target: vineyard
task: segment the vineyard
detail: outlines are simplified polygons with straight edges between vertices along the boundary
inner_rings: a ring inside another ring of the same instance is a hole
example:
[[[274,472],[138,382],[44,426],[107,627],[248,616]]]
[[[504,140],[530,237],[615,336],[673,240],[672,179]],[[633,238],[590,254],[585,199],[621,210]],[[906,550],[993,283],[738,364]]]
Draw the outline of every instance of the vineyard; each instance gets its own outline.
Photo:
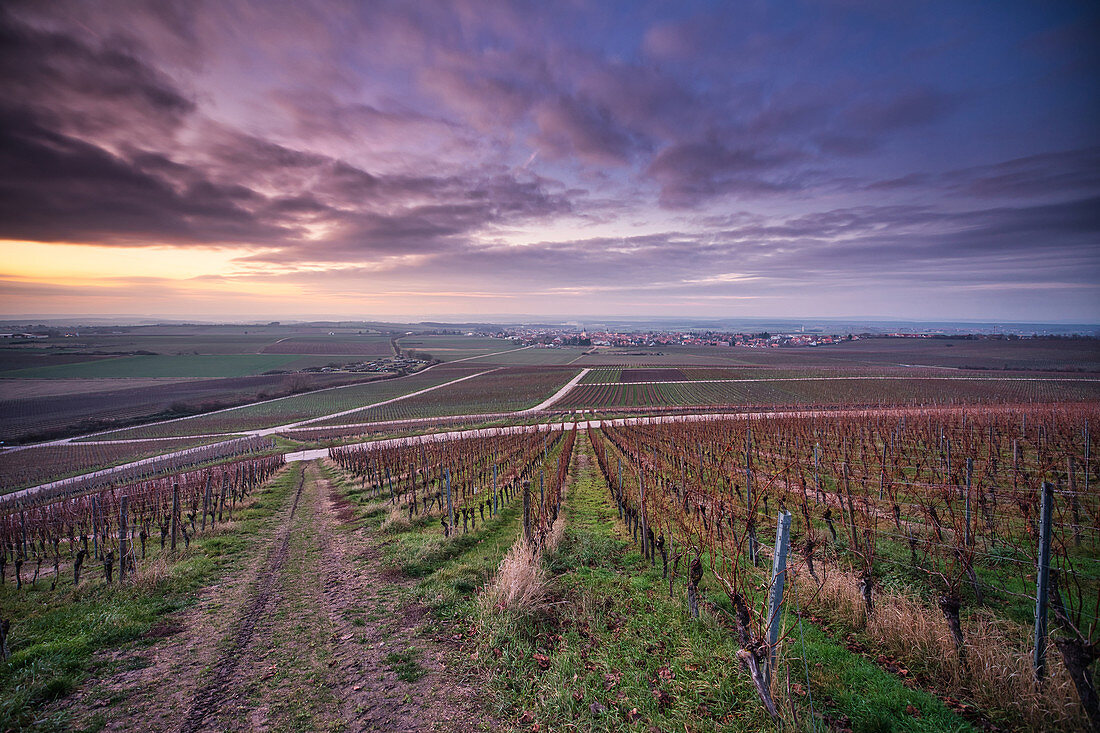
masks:
[[[146,458],[221,441],[230,436],[215,438],[185,438],[169,440],[82,444],[74,443],[33,447],[0,453],[0,494],[5,494],[15,490]]]
[[[342,468],[357,479],[371,498],[389,497],[394,519],[406,516],[410,523],[417,517],[439,516],[444,537],[457,533],[460,518],[463,534],[476,529],[479,517],[482,523],[500,512],[502,505],[522,496],[524,516],[524,536],[535,542],[545,535],[557,517],[567,471],[571,460],[576,431],[560,431],[548,433],[501,431],[492,437],[439,441],[407,440],[405,446],[381,449],[352,447],[329,449],[330,456]]]
[[[189,547],[192,537],[233,518],[233,508],[284,464],[280,455],[234,461],[209,468],[110,488],[7,511],[0,519],[0,583],[13,582],[18,590],[28,581],[33,587],[41,577],[48,578],[52,588],[62,581],[62,565],[67,563],[74,587],[79,585],[86,562],[89,574],[101,568],[105,583],[111,584],[116,568],[119,584],[157,557],[156,543],[159,535],[159,551],[176,551],[177,541]],[[28,579],[23,568],[33,565],[33,572]],[[6,577],[10,567],[14,577]]]
[[[67,497],[113,485],[118,485],[176,473],[188,468],[218,462],[237,457],[272,453],[276,445],[270,437],[242,437],[206,444],[200,441],[195,447],[183,448],[170,453],[163,453],[163,448],[147,458],[141,458],[114,468],[79,474],[36,486],[31,490],[7,492],[0,500],[1,507],[38,505],[63,497]],[[70,444],[29,449],[5,454],[18,466],[18,456],[24,452],[29,452],[32,460],[36,452],[43,451],[48,455],[56,453],[87,457],[107,455],[118,455],[143,442],[117,444]],[[45,471],[52,470],[46,465]]]
[[[578,373],[578,370],[513,367],[501,369],[428,393],[379,407],[353,412],[316,423],[320,426],[413,419],[484,413],[492,414],[516,411],[532,407],[552,395]]]
[[[218,557],[243,518],[262,505],[280,529],[253,537],[224,561],[257,584],[217,627],[225,640],[211,680],[150,669],[143,705],[181,699],[175,714],[188,731],[215,725],[210,689],[236,685],[268,690],[269,673],[238,661],[289,642],[282,664],[328,680],[373,721],[432,714],[430,689],[455,691],[451,674],[413,663],[456,643],[473,660],[486,697],[462,704],[493,705],[502,725],[626,729],[641,721],[659,730],[855,728],[1078,730],[1088,726],[1100,610],[1100,511],[1095,404],[1054,406],[906,409],[756,416],[641,419],[488,428],[466,434],[422,434],[327,449],[329,459],[282,471],[284,456],[229,454],[224,446],[197,446],[195,465],[150,463],[105,485],[76,481],[6,506],[0,518],[0,602],[17,680],[27,681],[36,652],[33,607],[52,604],[57,614],[124,595],[155,598],[157,577],[171,577],[191,559]],[[335,667],[281,637],[284,632],[330,651]],[[321,698],[309,698],[311,715],[341,716]],[[236,441],[238,451],[270,450],[268,438]],[[23,707],[4,715],[32,715],[35,703],[6,688]],[[388,632],[414,606],[429,616]],[[110,451],[113,445],[75,444],[56,448]],[[264,632],[296,617],[296,631]],[[290,592],[300,615],[279,611]],[[199,609],[183,615],[201,630]],[[185,689],[163,698],[160,686]]]
[[[1096,378],[1092,372],[1073,373],[1041,371],[1005,371],[992,373],[988,370],[976,369],[971,370],[889,365],[872,366],[851,364],[840,366],[817,365],[802,367],[784,367],[757,365],[737,367],[697,366],[668,367],[613,367],[599,366],[591,368],[582,380],[581,384],[603,384],[634,383],[646,381],[662,382],[679,381],[810,380],[817,378],[861,377],[870,379],[885,377],[901,378],[994,379],[1005,378],[1027,380],[1043,379],[1060,381],[1072,379],[1091,380]]]
[[[687,406],[738,407],[751,405],[764,407],[841,406],[934,405],[1079,401],[1093,401],[1100,398],[1100,383],[1074,379],[1042,380],[1021,379],[908,378],[837,378],[833,379],[767,378],[736,382],[707,382],[586,383],[590,375],[553,405],[557,409],[636,407],[683,407]]]
[[[804,617],[834,628],[859,632],[869,644],[886,651],[885,663],[948,691],[966,688],[985,711],[1010,725],[1071,730],[1087,725],[1074,691],[1095,716],[1090,667],[1100,632],[1100,503],[1096,500],[1095,408],[1068,408],[995,415],[982,411],[947,416],[916,413],[855,418],[738,420],[605,428],[590,435],[601,470],[636,541],[669,581],[682,576],[691,614],[699,613],[703,576],[722,597],[716,602],[741,642],[743,665],[766,709],[776,711],[771,678],[781,622],[767,592],[776,585],[760,566],[773,567],[776,514],[788,522],[790,556],[774,566],[785,575]],[[1036,620],[1036,567],[1050,566],[1049,606],[1057,644],[1048,644],[1045,618]],[[813,670],[793,669],[790,677],[812,679]]]

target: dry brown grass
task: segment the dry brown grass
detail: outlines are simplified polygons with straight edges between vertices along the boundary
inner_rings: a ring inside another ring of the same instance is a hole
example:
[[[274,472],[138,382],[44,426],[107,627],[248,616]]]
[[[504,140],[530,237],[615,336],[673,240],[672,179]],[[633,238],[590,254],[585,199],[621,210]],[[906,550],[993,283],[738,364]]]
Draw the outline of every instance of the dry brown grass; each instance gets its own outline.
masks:
[[[174,561],[170,561],[168,553],[160,553],[151,560],[145,563],[139,562],[139,567],[136,573],[132,578],[132,583],[144,589],[152,589],[168,579],[172,573],[172,566]]]
[[[388,499],[376,499],[357,507],[357,513],[364,516],[368,516],[382,512],[393,506]]]
[[[521,537],[511,548],[500,564],[497,574],[483,589],[479,598],[479,603],[484,616],[488,616],[494,612],[507,612],[522,616],[530,615],[546,607],[550,584],[548,573],[542,564],[542,553],[531,549]]]
[[[412,525],[408,518],[408,508],[404,505],[398,504],[392,506],[387,516],[383,521],[380,528],[383,532],[389,532],[393,533],[406,531],[410,529]]]
[[[800,568],[793,573],[798,605],[861,632],[877,651],[907,667],[923,670],[934,678],[938,692],[967,698],[983,709],[997,713],[996,717],[1009,719],[1013,726],[1032,731],[1081,730],[1088,726],[1071,681],[1053,645],[1048,660],[1048,677],[1041,686],[1033,681],[1029,628],[996,617],[986,609],[975,609],[963,615],[966,661],[965,668],[960,662],[949,627],[941,611],[914,596],[895,590],[876,589],[874,614],[867,618],[855,574],[829,567],[820,583]]]
[[[564,535],[565,524],[566,524],[565,512],[561,512],[556,520],[543,540],[543,552],[549,552],[555,550],[559,545]]]

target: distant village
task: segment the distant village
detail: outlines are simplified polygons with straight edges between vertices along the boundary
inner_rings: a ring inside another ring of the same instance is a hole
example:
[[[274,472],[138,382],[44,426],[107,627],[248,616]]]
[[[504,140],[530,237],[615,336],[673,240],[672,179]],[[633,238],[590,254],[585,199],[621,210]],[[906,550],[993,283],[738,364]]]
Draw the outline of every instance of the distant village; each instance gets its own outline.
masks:
[[[742,333],[660,331],[633,333],[606,331],[562,331],[542,330],[534,332],[523,329],[510,329],[497,335],[502,338],[509,338],[522,341],[528,345],[548,347],[563,346],[630,347],[690,346],[762,348],[770,348],[784,346],[811,346],[830,345],[839,341],[859,339],[856,335],[791,334],[773,334],[768,332]]]
[[[933,333],[864,333],[831,334],[796,332],[780,333],[763,332],[741,333],[710,331],[677,331],[621,332],[597,330],[591,331],[566,328],[540,327],[534,328],[514,327],[500,330],[490,335],[496,338],[511,339],[531,346],[549,348],[569,346],[616,347],[641,347],[684,346],[764,349],[790,347],[816,347],[829,346],[843,342],[874,338],[936,339],[948,338],[985,339],[1007,339],[1028,338],[1013,335],[991,334],[968,335]]]

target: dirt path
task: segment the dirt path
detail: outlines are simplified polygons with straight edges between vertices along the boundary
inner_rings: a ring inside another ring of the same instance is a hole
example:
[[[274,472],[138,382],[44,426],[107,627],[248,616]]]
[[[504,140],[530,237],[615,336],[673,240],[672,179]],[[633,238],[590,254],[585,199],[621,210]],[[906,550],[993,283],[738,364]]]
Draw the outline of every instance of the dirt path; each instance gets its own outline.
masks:
[[[252,593],[245,606],[246,610],[233,630],[229,645],[221,654],[201,687],[195,692],[189,711],[180,729],[181,733],[193,733],[204,729],[207,722],[215,717],[235,688],[241,686],[238,671],[242,657],[251,645],[258,625],[266,621],[276,600],[275,593],[277,581],[281,577],[290,549],[291,534],[295,527],[295,519],[306,481],[306,474],[302,472],[287,520],[281,528],[266,566],[259,576]]]
[[[74,724],[111,731],[241,731],[316,730],[357,731],[476,731],[481,725],[473,687],[451,670],[445,632],[433,627],[411,593],[411,580],[390,577],[380,566],[382,536],[358,523],[348,503],[335,491],[318,463],[306,464],[301,481],[269,531],[262,534],[252,555],[234,576],[205,590],[197,606],[166,620],[155,629],[150,645],[120,651],[104,661],[121,670],[86,683],[64,705]]]
[[[383,539],[373,530],[348,523],[353,510],[323,476],[315,463],[309,469],[317,475],[324,518],[319,544],[325,575],[324,585],[328,610],[338,644],[333,659],[341,717],[350,730],[389,731],[477,730],[480,721],[473,687],[449,669],[448,652],[438,629],[428,621],[423,607],[409,594],[413,581],[384,572],[379,561]]]

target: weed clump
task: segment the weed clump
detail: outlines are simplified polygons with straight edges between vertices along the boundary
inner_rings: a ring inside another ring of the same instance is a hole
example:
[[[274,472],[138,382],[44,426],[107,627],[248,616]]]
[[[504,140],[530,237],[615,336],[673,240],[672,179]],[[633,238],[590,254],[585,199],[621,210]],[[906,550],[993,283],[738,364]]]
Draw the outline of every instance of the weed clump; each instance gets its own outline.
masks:
[[[549,574],[543,565],[541,551],[533,549],[522,539],[513,545],[500,564],[497,575],[484,589],[479,599],[483,618],[490,616],[495,612],[503,612],[519,617],[527,617],[546,607],[550,586]]]

